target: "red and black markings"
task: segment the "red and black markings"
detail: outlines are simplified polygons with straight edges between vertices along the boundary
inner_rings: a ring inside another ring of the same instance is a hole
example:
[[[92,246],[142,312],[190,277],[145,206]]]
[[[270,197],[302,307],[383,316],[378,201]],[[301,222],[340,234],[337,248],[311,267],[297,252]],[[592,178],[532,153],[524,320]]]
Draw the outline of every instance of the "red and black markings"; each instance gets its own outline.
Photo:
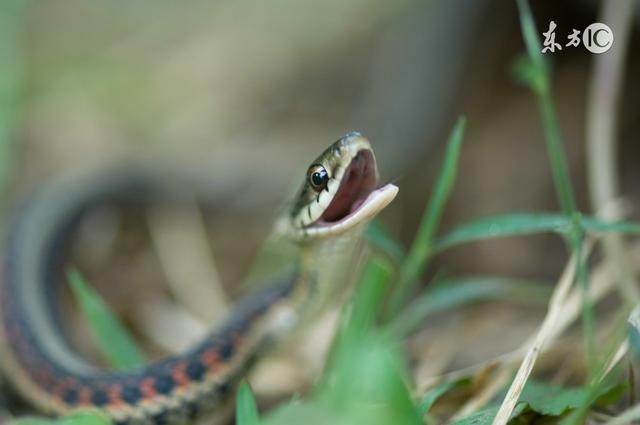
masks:
[[[7,250],[3,265],[3,277],[0,281],[0,308],[1,323],[11,357],[22,371],[26,372],[26,378],[57,401],[61,411],[78,407],[97,407],[109,411],[127,412],[131,410],[139,414],[141,405],[146,401],[153,402],[159,397],[171,397],[174,392],[206,379],[210,376],[220,372],[236,355],[245,335],[253,328],[254,321],[262,316],[272,304],[288,294],[294,280],[286,281],[280,285],[253,295],[239,304],[225,325],[205,339],[199,346],[188,352],[130,371],[91,370],[80,373],[68,368],[66,364],[58,362],[38,339],[37,324],[30,316],[30,311],[22,303],[27,295],[21,292],[26,286],[17,270],[24,266],[21,238],[22,230],[29,223],[20,223],[11,229]],[[148,418],[159,424],[182,416],[193,417],[202,409],[208,408],[231,391],[243,372],[240,368],[226,383],[212,385],[210,390],[198,395],[198,399],[182,403],[178,406],[173,403],[160,412],[148,413]],[[60,284],[53,278],[58,275],[52,270],[46,269],[41,275],[42,280],[34,287],[39,291],[53,291],[54,286]],[[59,227],[47,237],[63,241],[62,233],[69,232],[73,226],[66,222],[54,224]],[[51,267],[58,267],[52,259],[58,250],[52,248],[43,254],[42,262]],[[67,344],[62,334],[49,336],[58,339],[60,344]],[[37,401],[36,397],[28,391],[23,391],[25,397]],[[242,359],[237,363],[242,369],[247,359]],[[56,297],[47,297],[52,303]],[[58,246],[58,242],[51,244],[54,248]],[[49,319],[55,320],[54,314]]]

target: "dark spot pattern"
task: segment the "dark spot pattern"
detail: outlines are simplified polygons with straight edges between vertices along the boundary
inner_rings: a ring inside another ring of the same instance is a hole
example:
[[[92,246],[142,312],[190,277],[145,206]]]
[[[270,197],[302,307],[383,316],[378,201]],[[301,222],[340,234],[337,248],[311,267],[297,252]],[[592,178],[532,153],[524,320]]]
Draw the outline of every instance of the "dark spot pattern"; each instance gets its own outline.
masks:
[[[96,389],[93,393],[91,398],[91,402],[96,406],[101,407],[105,406],[109,401],[107,394],[104,390],[100,389]]]
[[[196,381],[200,381],[203,377],[206,371],[205,366],[201,362],[196,360],[197,361],[192,361],[187,365],[186,372],[190,379]]]
[[[128,385],[123,388],[121,394],[121,398],[122,396],[123,401],[131,405],[134,405],[139,402],[142,397],[141,391],[139,387],[134,385]]]
[[[155,388],[158,393],[165,395],[170,394],[176,386],[174,380],[171,376],[165,375],[158,375],[155,380]]]
[[[232,356],[234,351],[233,343],[226,341],[220,346],[219,351],[220,356],[224,361],[228,361]]]
[[[74,406],[77,404],[78,398],[78,393],[77,389],[73,388],[69,388],[64,391],[63,396],[64,397],[62,397],[65,403],[69,405]]]

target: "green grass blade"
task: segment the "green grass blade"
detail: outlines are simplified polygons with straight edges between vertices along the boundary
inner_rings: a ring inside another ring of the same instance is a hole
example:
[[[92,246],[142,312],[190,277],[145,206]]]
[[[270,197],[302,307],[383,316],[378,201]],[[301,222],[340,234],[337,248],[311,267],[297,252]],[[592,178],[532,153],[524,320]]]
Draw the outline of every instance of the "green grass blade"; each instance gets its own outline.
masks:
[[[15,420],[11,420],[7,425],[55,425],[55,420],[36,417],[24,417]]]
[[[392,268],[388,262],[381,258],[374,256],[368,261],[354,297],[354,302],[351,314],[349,320],[349,326],[357,329],[362,332],[370,329],[374,324],[375,318],[386,291],[389,278],[392,272]]]
[[[371,331],[374,327],[376,317],[388,288],[388,284],[392,269],[388,262],[377,256],[372,256],[367,262],[354,292],[352,305],[347,308],[343,317],[344,321],[331,349],[327,364],[331,365],[335,358],[341,356],[341,352],[349,351],[359,344],[364,334]],[[326,377],[330,377],[327,372]]]
[[[544,78],[548,75],[548,67],[541,53],[541,47],[537,31],[529,5],[527,0],[517,0],[521,29],[528,55],[531,61],[531,65],[541,72]]]
[[[407,300],[414,288],[417,280],[422,273],[428,260],[433,252],[433,239],[454,183],[457,172],[458,160],[462,144],[466,121],[464,117],[460,117],[456,123],[448,140],[444,163],[441,169],[433,192],[421,221],[419,229],[406,259],[401,268],[396,289],[392,295],[388,317],[393,317]]]
[[[367,228],[365,232],[366,239],[374,246],[378,248],[391,257],[396,263],[401,263],[405,256],[404,250],[400,244],[390,237],[378,220],[374,220]]]
[[[388,259],[374,256],[367,263],[354,293],[351,305],[344,309],[345,322],[328,359],[327,369],[315,391],[310,394],[308,400],[287,403],[265,419],[265,423],[283,425],[306,423],[357,424],[381,425],[392,424],[422,424],[407,384],[408,370],[399,345],[380,333],[375,322],[376,314],[387,291],[391,268]]]
[[[543,415],[556,416],[560,416],[568,411],[582,406],[586,404],[589,394],[587,390],[583,388],[563,388],[549,385],[545,383],[529,380],[526,385],[519,399],[528,403],[531,409]]]
[[[475,302],[504,299],[515,301],[532,302],[538,299],[542,305],[548,300],[549,292],[545,287],[539,284],[519,280],[496,277],[485,277],[477,276],[473,277],[446,280],[438,283],[435,287],[429,288],[387,325],[386,331],[394,338],[401,338],[421,327],[426,317],[433,314]]]
[[[560,205],[565,214],[569,214],[575,212],[576,208],[571,181],[570,181],[568,168],[559,129],[555,112],[555,108],[552,102],[550,94],[540,97],[540,108],[542,113],[548,147],[549,154],[552,165],[553,176]]]
[[[519,213],[515,214],[500,215],[477,219],[459,226],[438,240],[435,245],[435,251],[442,251],[458,245],[494,238],[528,235],[546,232],[556,232],[561,234],[568,235],[572,232],[575,226],[573,219],[562,214],[544,213]],[[590,216],[579,216],[578,222],[583,229],[589,232],[596,233],[614,232],[619,233],[636,234],[640,233],[640,224],[629,222],[607,222]]]
[[[344,310],[346,319],[329,357],[327,370],[322,379],[313,398],[312,404],[305,403],[307,414],[311,406],[321,407],[327,417],[322,423],[364,423],[373,425],[394,423],[411,424],[421,424],[412,398],[406,384],[408,373],[405,362],[398,345],[381,333],[376,325],[376,315],[388,290],[389,277],[392,270],[387,259],[374,256],[367,262],[354,294],[352,304]],[[271,423],[286,424],[301,423],[289,420]],[[300,405],[287,408],[300,411]]]
[[[580,219],[582,227],[588,232],[601,233],[611,232],[629,234],[640,234],[640,224],[637,223],[620,221],[610,222],[604,221],[594,217],[582,216]]]
[[[145,360],[141,352],[136,345],[133,339],[116,317],[108,308],[97,292],[88,286],[79,272],[71,268],[68,272],[68,279],[75,298],[85,318],[89,324],[93,335],[103,355],[112,366],[119,369],[126,369],[140,366],[144,364]]]
[[[89,410],[87,411],[80,411],[76,413],[71,414],[62,418],[55,422],[56,425],[109,425],[113,423],[107,416],[100,412],[95,410]]]
[[[398,347],[372,330],[359,336],[357,344],[349,344],[348,349],[340,349],[332,364],[331,371],[331,379],[325,380],[320,396],[329,412],[341,412],[342,421],[330,423],[357,424],[422,424],[415,407],[414,402],[406,385],[407,369]]]
[[[565,233],[571,230],[572,223],[571,219],[561,214],[530,214],[519,213],[513,214],[492,216],[475,220],[457,227],[437,241],[434,249],[441,251],[462,244],[494,238],[528,235],[546,232],[554,232]]]
[[[532,88],[534,92],[541,92],[548,83],[546,74],[540,70],[540,68],[534,65],[529,57],[524,55],[514,59],[512,67],[512,72],[515,79],[522,84],[527,85]]]
[[[469,383],[470,381],[466,379],[460,380],[446,381],[436,386],[426,393],[423,397],[418,407],[418,413],[422,416],[426,415],[437,400],[441,398],[445,394],[449,391],[465,383]]]
[[[576,210],[576,206],[561,135],[558,124],[554,106],[551,96],[549,80],[549,71],[544,61],[541,51],[540,44],[530,8],[526,0],[517,0],[519,10],[522,32],[532,69],[520,73],[521,79],[527,83],[537,96],[547,143],[547,148],[551,163],[553,178],[559,203],[564,213],[571,216]],[[522,62],[519,69],[528,69],[522,67]]]
[[[96,410],[83,410],[58,419],[51,419],[36,417],[25,417],[9,422],[9,425],[111,425],[112,421],[104,414]]]
[[[576,264],[576,279],[581,288],[582,310],[582,319],[584,334],[585,353],[587,358],[587,363],[590,373],[594,371],[595,364],[595,315],[593,311],[592,303],[588,295],[588,271],[586,262],[583,257],[584,235],[581,230],[570,235],[569,240],[572,250],[580,260]]]
[[[602,401],[607,402],[605,404],[612,405],[619,401],[625,390],[625,384],[612,385],[605,380],[585,388],[585,395],[584,402],[579,406],[557,422],[561,425],[573,425],[584,424],[592,405],[598,404]]]
[[[240,385],[238,391],[236,403],[236,425],[256,425],[260,423],[259,416],[255,400],[252,392],[247,382],[243,381]]]

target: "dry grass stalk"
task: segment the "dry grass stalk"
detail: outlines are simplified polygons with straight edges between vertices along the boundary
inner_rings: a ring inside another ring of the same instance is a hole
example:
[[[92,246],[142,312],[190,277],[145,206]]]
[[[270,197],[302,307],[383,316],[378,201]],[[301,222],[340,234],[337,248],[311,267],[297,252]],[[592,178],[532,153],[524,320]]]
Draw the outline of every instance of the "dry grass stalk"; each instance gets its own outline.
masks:
[[[600,378],[601,380],[608,375],[611,371],[624,357],[628,353],[629,349],[629,342],[626,338],[620,345],[608,362],[604,369],[604,371]]]
[[[622,0],[615,2],[603,2],[600,22],[606,22],[616,30],[616,42],[607,54],[594,56],[594,69],[590,80],[586,124],[587,165],[592,209],[603,219],[616,220],[621,218],[619,207],[621,194],[617,161],[617,128],[619,107],[625,72],[625,60],[630,32],[632,27],[634,2],[630,0]],[[625,298],[634,303],[640,299],[637,282],[632,273],[630,261],[626,253],[626,248],[622,235],[612,233],[605,236],[603,241],[606,258],[613,266],[612,272],[616,274],[621,293]]]
[[[537,359],[545,344],[557,334],[557,323],[569,294],[570,289],[575,277],[577,259],[574,254],[568,263],[551,297],[547,314],[537,334],[533,343],[527,352],[522,362],[514,380],[493,422],[493,425],[505,425],[508,421]]]
[[[492,400],[495,395],[508,381],[511,376],[512,371],[510,367],[502,367],[497,373],[493,380],[492,380],[477,394],[466,402],[451,418],[452,421],[461,419],[479,410]]]

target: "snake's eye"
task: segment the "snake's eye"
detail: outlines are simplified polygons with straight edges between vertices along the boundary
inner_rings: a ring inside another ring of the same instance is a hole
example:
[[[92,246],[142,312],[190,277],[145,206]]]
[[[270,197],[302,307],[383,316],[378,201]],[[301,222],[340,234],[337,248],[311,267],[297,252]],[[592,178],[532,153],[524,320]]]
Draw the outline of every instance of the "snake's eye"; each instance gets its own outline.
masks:
[[[307,173],[308,178],[309,182],[313,189],[319,192],[325,188],[329,179],[329,176],[325,168],[321,165],[312,165],[309,169]]]

